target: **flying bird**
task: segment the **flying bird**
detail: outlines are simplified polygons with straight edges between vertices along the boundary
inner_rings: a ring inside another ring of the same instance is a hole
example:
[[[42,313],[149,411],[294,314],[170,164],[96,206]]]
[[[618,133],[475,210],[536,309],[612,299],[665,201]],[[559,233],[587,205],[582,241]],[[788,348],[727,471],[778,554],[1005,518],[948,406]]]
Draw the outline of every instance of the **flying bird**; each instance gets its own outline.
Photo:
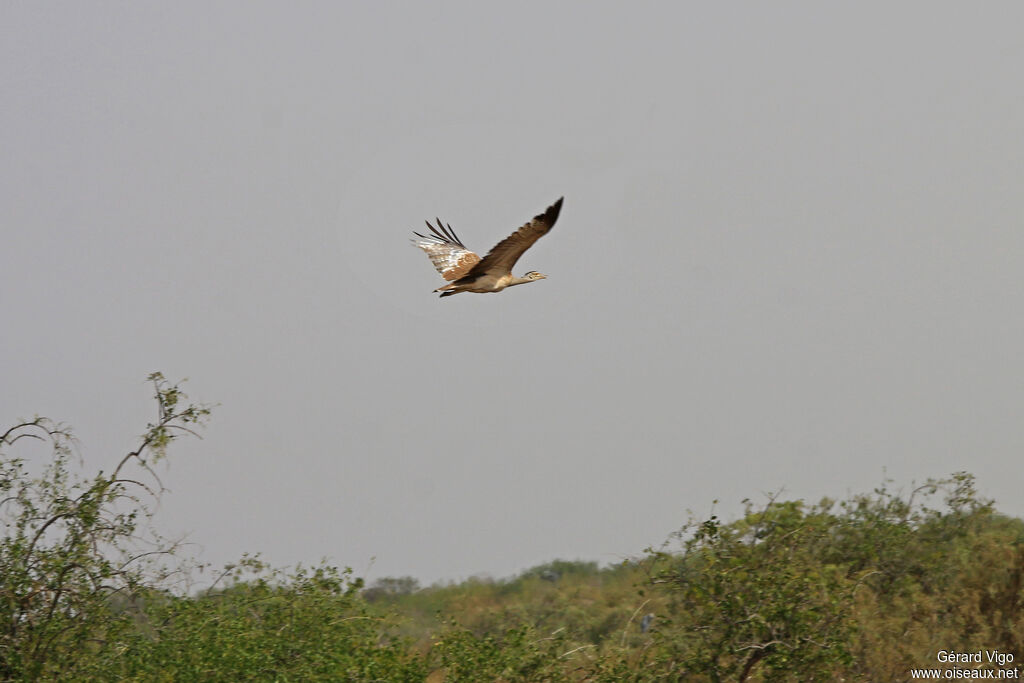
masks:
[[[532,282],[547,278],[543,274],[533,271],[526,272],[523,277],[514,277],[510,271],[522,254],[553,227],[559,215],[564,198],[560,198],[542,214],[538,215],[492,248],[482,259],[464,245],[449,225],[445,227],[438,218],[436,228],[427,222],[427,226],[432,234],[426,235],[415,232],[414,245],[424,250],[437,270],[449,283],[434,290],[444,297],[463,292],[488,293],[501,291],[507,287]]]

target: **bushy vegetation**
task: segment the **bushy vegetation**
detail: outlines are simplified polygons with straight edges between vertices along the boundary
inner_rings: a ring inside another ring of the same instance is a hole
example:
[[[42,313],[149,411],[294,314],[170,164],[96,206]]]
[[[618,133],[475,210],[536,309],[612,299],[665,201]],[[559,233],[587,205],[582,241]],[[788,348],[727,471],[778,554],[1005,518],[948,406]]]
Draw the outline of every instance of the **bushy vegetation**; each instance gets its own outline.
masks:
[[[853,681],[907,680],[911,668],[935,667],[937,649],[992,650],[1024,656],[1024,522],[1003,516],[978,495],[969,473],[926,483],[905,494],[884,487],[841,501],[770,500],[746,503],[744,514],[728,523],[715,516],[690,521],[662,547],[610,568],[584,561],[553,561],[506,580],[478,579],[423,588],[413,577],[382,578],[367,587],[348,570],[325,566],[280,570],[249,556],[224,569],[212,585],[199,592],[182,590],[180,578],[191,570],[176,545],[152,530],[150,511],[163,491],[152,465],[164,457],[172,440],[203,425],[209,407],[190,404],[178,386],[152,375],[158,417],[111,473],[82,477],[72,474],[74,439],[67,428],[43,418],[22,422],[0,436],[0,515],[5,529],[0,547],[0,680],[287,681]],[[38,472],[16,453],[30,442],[45,442],[50,463]]]

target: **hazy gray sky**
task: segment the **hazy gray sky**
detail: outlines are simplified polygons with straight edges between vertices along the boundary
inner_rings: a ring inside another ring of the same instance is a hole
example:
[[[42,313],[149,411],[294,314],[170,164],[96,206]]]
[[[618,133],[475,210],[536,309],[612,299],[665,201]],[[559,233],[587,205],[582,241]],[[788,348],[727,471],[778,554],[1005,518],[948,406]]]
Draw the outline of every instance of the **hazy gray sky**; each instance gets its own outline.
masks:
[[[144,376],[159,369],[199,400],[219,403],[203,441],[181,442],[171,453],[159,526],[169,534],[189,532],[202,558],[221,564],[253,550],[279,565],[325,558],[369,576],[412,574],[424,580],[510,573],[555,557],[616,561],[659,543],[694,511],[736,515],[740,499],[783,487],[791,498],[869,491],[887,475],[899,485],[969,469],[1003,512],[1020,515],[1024,432],[1024,88],[1024,6],[1019,3],[327,3],[8,3],[0,7],[0,356],[3,360],[0,425],[39,412],[75,426],[87,468],[110,467],[154,414]],[[450,223],[471,248],[483,251],[564,194],[565,204],[557,227],[524,256],[516,271],[541,270],[549,279],[494,295],[435,296],[440,279],[407,237],[435,215]]]

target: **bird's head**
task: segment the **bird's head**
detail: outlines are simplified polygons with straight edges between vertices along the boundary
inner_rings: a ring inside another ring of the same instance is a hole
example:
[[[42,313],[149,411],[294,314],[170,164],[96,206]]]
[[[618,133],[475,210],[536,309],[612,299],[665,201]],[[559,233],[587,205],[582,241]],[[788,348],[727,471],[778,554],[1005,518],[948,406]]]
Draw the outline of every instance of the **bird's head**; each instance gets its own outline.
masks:
[[[543,274],[536,271],[530,271],[524,274],[524,278],[531,281],[536,280],[546,279],[547,276]]]

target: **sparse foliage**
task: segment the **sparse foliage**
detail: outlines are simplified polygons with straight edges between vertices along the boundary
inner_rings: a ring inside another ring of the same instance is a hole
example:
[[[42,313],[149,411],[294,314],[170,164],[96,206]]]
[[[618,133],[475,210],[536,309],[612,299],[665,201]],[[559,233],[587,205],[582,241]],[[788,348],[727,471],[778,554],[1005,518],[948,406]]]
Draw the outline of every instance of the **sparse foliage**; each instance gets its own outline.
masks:
[[[168,444],[181,433],[193,433],[210,412],[208,407],[186,403],[187,397],[156,372],[147,379],[153,384],[159,417],[148,426],[137,447],[122,458],[111,473],[82,479],[71,472],[74,439],[69,428],[42,417],[13,426],[0,437],[0,515],[5,529],[0,549],[0,676],[6,678],[59,677],[75,664],[77,653],[106,649],[131,623],[111,608],[113,604],[130,605],[139,587],[160,579],[151,573],[156,558],[173,554],[174,544],[163,539],[148,526],[152,505],[161,493],[160,481],[149,464],[164,456]],[[10,453],[22,439],[44,442],[51,449],[51,460],[39,477],[30,477],[25,460]]]

